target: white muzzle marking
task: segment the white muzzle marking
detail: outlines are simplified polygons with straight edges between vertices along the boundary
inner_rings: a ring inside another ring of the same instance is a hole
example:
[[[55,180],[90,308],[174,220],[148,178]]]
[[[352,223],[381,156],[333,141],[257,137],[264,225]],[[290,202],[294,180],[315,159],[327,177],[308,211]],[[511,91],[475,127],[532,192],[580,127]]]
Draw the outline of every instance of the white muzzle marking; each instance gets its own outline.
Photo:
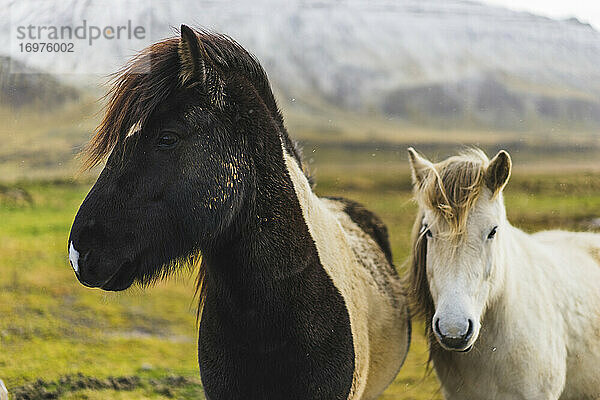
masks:
[[[79,271],[78,261],[79,259],[79,253],[74,247],[73,242],[71,242],[69,248],[69,259],[72,267],[77,274]]]

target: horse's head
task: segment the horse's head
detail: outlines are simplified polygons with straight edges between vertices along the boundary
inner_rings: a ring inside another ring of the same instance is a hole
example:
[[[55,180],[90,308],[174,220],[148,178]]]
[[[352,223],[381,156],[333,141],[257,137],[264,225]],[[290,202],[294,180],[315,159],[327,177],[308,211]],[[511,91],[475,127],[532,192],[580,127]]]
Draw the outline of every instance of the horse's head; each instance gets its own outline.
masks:
[[[69,258],[78,278],[83,285],[111,290],[124,290],[136,281],[143,284],[165,275],[182,262],[188,261],[210,243],[225,240],[235,234],[235,221],[242,217],[240,211],[255,189],[253,156],[262,152],[269,154],[273,148],[281,150],[280,131],[284,128],[265,74],[257,61],[234,41],[224,36],[194,31],[183,25],[180,38],[168,39],[147,48],[117,77],[105,115],[88,150],[89,164],[96,165],[109,155],[105,167],[81,206],[74,221],[69,240]]]
[[[411,148],[409,153],[415,196],[420,208],[413,233],[414,244],[410,279],[416,305],[424,315],[437,340],[444,349],[456,351],[469,351],[477,339],[487,304],[492,300],[503,278],[499,270],[502,254],[500,247],[504,227],[508,225],[502,197],[502,191],[510,176],[511,166],[510,156],[504,151],[499,152],[491,161],[480,150],[472,150],[434,165]]]

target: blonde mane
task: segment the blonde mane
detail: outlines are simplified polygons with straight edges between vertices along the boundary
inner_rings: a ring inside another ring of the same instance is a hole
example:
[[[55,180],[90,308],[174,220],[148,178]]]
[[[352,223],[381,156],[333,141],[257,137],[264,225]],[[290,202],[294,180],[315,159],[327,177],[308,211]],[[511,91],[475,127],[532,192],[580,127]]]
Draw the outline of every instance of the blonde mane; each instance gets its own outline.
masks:
[[[464,233],[469,212],[480,195],[484,185],[485,173],[489,160],[483,151],[476,149],[469,149],[456,156],[451,157],[441,162],[434,164],[415,187],[415,197],[420,207],[424,207],[436,211],[448,224],[450,228],[449,236],[453,239],[457,239]]]

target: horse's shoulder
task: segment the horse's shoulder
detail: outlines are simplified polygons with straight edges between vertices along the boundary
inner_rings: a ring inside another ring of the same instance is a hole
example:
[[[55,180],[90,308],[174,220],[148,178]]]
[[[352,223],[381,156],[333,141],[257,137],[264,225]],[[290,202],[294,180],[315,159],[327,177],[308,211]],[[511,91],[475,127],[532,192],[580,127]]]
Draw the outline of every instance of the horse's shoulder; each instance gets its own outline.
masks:
[[[594,263],[600,266],[600,234],[591,232],[576,232],[560,230],[550,230],[535,233],[531,236],[544,246],[551,246],[552,251],[557,252],[562,255],[568,254],[571,258],[578,254],[582,257],[591,257]]]
[[[350,219],[380,247],[385,256],[388,263],[392,264],[392,256],[387,227],[376,214],[367,209],[361,204],[355,201],[340,197],[323,197],[323,199],[333,202],[341,206],[341,211],[348,215]]]

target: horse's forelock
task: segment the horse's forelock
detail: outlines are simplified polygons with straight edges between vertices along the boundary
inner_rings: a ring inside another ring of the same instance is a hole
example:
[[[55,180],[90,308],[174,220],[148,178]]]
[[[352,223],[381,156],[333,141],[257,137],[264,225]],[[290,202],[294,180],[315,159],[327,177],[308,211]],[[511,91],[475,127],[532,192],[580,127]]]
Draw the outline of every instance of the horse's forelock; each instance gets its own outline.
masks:
[[[141,51],[123,68],[111,76],[111,88],[107,94],[108,101],[104,109],[104,116],[84,152],[84,168],[89,169],[101,163],[136,123],[142,128],[152,114],[173,93],[180,88],[179,74],[180,70],[179,48],[180,38],[174,37],[154,44]],[[227,36],[202,30],[195,31],[205,50],[208,65],[214,74],[229,74],[245,76],[261,98],[285,137],[289,142],[282,118],[273,95],[265,72],[257,59],[234,40]],[[213,79],[209,76],[205,83],[208,91],[213,92],[210,98],[219,103],[223,100],[223,83],[221,79]]]
[[[484,184],[485,170],[489,161],[483,152],[477,149],[473,149],[434,165],[415,190],[416,199],[420,207],[430,209],[447,222],[450,228],[449,239],[456,240],[464,234],[468,215],[481,193]]]
[[[92,168],[102,162],[111,152],[119,141],[123,140],[134,125],[142,129],[150,116],[178,86],[177,76],[179,65],[177,54],[178,39],[171,38],[148,47],[135,56],[127,65],[111,77],[111,88],[107,94],[108,101],[104,109],[104,116],[84,152],[84,169]]]

